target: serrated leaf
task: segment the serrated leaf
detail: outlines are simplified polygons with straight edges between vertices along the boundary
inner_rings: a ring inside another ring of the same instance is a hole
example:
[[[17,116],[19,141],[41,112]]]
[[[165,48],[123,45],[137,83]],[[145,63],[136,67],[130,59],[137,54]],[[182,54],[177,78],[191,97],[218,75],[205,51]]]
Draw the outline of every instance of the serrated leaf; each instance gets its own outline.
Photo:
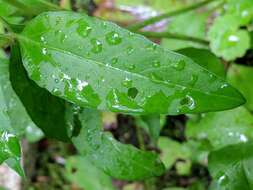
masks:
[[[249,110],[253,111],[253,91],[252,87],[253,77],[253,68],[249,66],[246,66],[234,64],[230,66],[227,75],[227,80],[234,86],[243,94],[247,101],[245,105]]]
[[[76,185],[81,188],[89,190],[103,190],[113,190],[115,189],[112,184],[112,179],[108,176],[102,171],[95,167],[87,158],[79,156],[72,156],[72,157],[67,158],[65,168],[66,166],[66,175],[69,180]]]
[[[208,17],[209,13],[200,13],[192,11],[193,12],[186,13],[178,16],[173,19],[168,25],[167,31],[173,33],[185,35],[199,38],[204,40],[206,37],[206,21]],[[181,40],[173,39],[162,39],[161,44],[162,46],[171,50],[177,50],[189,47],[204,48],[206,47],[198,43]]]
[[[208,70],[212,72],[218,76],[225,78],[225,68],[223,64],[221,62],[219,58],[218,58],[208,50],[204,49],[190,48],[185,48],[177,51],[179,53],[191,58],[194,62],[200,65]]]
[[[216,183],[215,184],[212,189],[215,190],[236,190],[240,189],[247,190],[252,190],[253,186],[253,172],[252,168],[253,164],[253,151],[252,153],[253,146],[252,141],[248,143],[243,143],[235,145],[228,146],[213,152],[209,156],[209,162],[208,167],[210,172]]]
[[[101,110],[109,110],[114,112],[137,113],[142,114],[161,113],[165,113],[173,115],[187,112],[193,113],[229,109],[244,103],[244,100],[238,92],[224,81],[196,64],[186,57],[161,48],[140,35],[134,34],[111,23],[103,21],[81,14],[69,12],[49,12],[40,15],[27,25],[22,34],[18,36],[22,49],[23,63],[31,79],[35,81],[39,86],[45,88],[55,95],[81,106],[87,106]],[[190,80],[194,77],[194,81]]]
[[[160,161],[157,154],[140,150],[130,145],[125,145],[118,142],[113,138],[111,134],[102,132],[102,128],[101,115],[98,111],[89,109],[84,109],[79,115],[80,123],[81,127],[80,132],[77,136],[72,137],[72,140],[75,146],[82,155],[86,155],[93,164],[102,170],[109,175],[119,179],[134,180],[138,180],[161,175],[164,171],[164,166]]]
[[[66,105],[64,101],[52,95],[47,91],[41,88],[28,78],[27,73],[23,67],[19,48],[16,44],[15,46],[13,46],[11,51],[10,66],[10,78],[12,86],[14,90],[27,110],[27,112],[33,121],[44,133],[48,137],[52,138],[56,138],[63,141],[67,141],[69,140],[67,128],[68,129],[67,122],[65,118]]]
[[[250,46],[250,39],[249,35],[247,31],[243,29],[239,29],[240,24],[239,21],[236,16],[230,15],[227,15],[216,18],[208,33],[208,37],[210,41],[210,46],[212,50],[216,55],[221,57],[228,61],[233,60],[244,55],[249,48]]]
[[[251,114],[245,107],[240,107],[235,109],[227,111],[210,113],[205,114],[199,121],[191,121],[193,120],[188,121],[186,130],[186,134],[188,138],[202,139],[206,139],[210,141],[211,145],[216,149],[232,144],[236,144],[242,142],[246,142],[253,139],[253,118]]]
[[[253,5],[252,0],[239,0],[241,1],[235,0],[228,0],[227,3],[227,14],[231,14],[237,17],[241,25],[245,25],[252,21],[253,17]]]

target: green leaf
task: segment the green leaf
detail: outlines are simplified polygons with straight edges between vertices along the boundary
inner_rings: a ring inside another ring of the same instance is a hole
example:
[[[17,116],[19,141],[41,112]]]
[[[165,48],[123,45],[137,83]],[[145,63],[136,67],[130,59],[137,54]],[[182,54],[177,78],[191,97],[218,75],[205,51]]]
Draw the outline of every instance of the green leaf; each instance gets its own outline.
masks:
[[[102,170],[109,175],[119,179],[138,180],[161,175],[164,171],[164,166],[160,161],[157,154],[150,152],[142,151],[130,145],[125,145],[118,142],[114,139],[110,133],[102,132],[102,128],[101,115],[97,110],[85,109],[79,114],[80,124],[80,133],[72,138],[72,140],[75,146],[82,155],[86,155],[93,164]]]
[[[248,143],[243,143],[235,145],[228,146],[213,152],[209,156],[209,162],[208,167],[210,172],[216,183],[214,190],[236,190],[240,189],[247,190],[253,190],[253,172],[252,168],[253,164],[253,146],[252,141]]]
[[[67,141],[69,138],[67,129],[69,128],[67,124],[67,120],[65,118],[65,113],[66,105],[64,101],[52,95],[47,91],[39,87],[32,81],[28,77],[24,68],[23,67],[18,45],[13,46],[11,51],[10,70],[10,78],[12,86],[14,90],[22,102],[33,121],[38,127],[42,129],[42,130],[46,136],[52,138],[56,138],[60,140]]]
[[[187,124],[186,134],[188,138],[205,139],[209,140],[215,149],[223,147],[232,144],[236,144],[241,142],[245,142],[253,139],[253,118],[251,114],[248,110],[243,107],[240,107],[235,109],[227,111],[210,113],[204,114],[199,121],[194,121],[190,120]]]
[[[11,132],[18,136],[21,136],[26,133],[26,130],[40,130],[37,127],[30,118],[18,97],[15,93],[11,85],[9,78],[9,61],[6,59],[1,59],[0,57],[0,88],[2,89],[3,95],[2,104],[5,104],[5,111],[9,118],[11,128],[14,130]]]
[[[247,101],[245,105],[249,110],[253,111],[253,91],[252,87],[253,77],[253,68],[249,66],[238,65],[236,64],[232,64],[229,68],[227,75],[227,80],[234,86],[243,94]]]
[[[72,156],[72,157],[67,158],[65,168],[66,166],[66,175],[69,180],[76,185],[81,188],[89,190],[103,190],[113,190],[115,189],[112,184],[112,181],[109,176],[108,176],[100,170],[93,165],[87,158],[79,156]]]
[[[230,14],[235,15],[238,19],[241,25],[245,25],[252,21],[253,17],[253,5],[252,0],[239,0],[241,1],[235,0],[228,0],[227,7],[227,14]]]
[[[210,41],[210,46],[212,50],[216,55],[221,57],[228,61],[230,61],[243,56],[249,48],[250,46],[250,37],[247,31],[243,29],[239,29],[240,24],[236,16],[230,15],[224,15],[226,16],[219,17],[215,20],[214,24],[211,27],[208,33],[208,37]]]
[[[212,72],[218,76],[225,78],[225,68],[219,58],[218,58],[208,50],[204,49],[190,48],[185,48],[183,49],[177,51],[177,52],[191,58],[193,61],[203,67]]]
[[[173,33],[185,35],[195,37],[202,39],[205,39],[206,35],[206,22],[208,15],[208,13],[189,12],[178,16],[174,18],[168,26],[167,31]],[[203,48],[203,46],[198,43],[190,42],[182,40],[170,39],[163,39],[161,43],[162,46],[171,50],[177,50],[189,47]]]
[[[180,143],[165,137],[160,137],[158,143],[158,147],[161,151],[161,159],[165,165],[166,168],[169,169],[172,167],[175,162],[179,159],[183,159],[185,160],[190,158],[191,152],[189,148],[188,150],[188,147],[181,144]]]
[[[160,115],[143,115],[141,116],[136,116],[135,119],[136,120],[136,124],[138,127],[142,127],[150,136],[151,140],[155,145],[159,137],[161,129],[163,126],[160,122]]]
[[[134,34],[111,23],[103,21],[81,14],[69,12],[49,12],[40,15],[27,25],[22,34],[18,36],[22,49],[23,63],[31,79],[35,81],[39,86],[45,88],[55,95],[81,106],[86,106],[102,110],[108,110],[116,112],[147,114],[158,113],[165,113],[173,115],[183,113],[194,113],[229,109],[241,105],[245,101],[239,92],[229,85],[222,79],[217,77],[205,69],[196,64],[186,57],[163,49],[140,35]]]
[[[4,131],[1,129],[0,134],[0,163],[1,165],[4,161],[5,162],[21,176],[24,177],[24,173],[22,168],[20,164],[21,153],[21,149],[18,140],[15,135],[12,134],[6,131]],[[0,127],[2,128],[2,125],[6,125],[3,123],[2,124],[1,115],[0,117],[1,125]]]

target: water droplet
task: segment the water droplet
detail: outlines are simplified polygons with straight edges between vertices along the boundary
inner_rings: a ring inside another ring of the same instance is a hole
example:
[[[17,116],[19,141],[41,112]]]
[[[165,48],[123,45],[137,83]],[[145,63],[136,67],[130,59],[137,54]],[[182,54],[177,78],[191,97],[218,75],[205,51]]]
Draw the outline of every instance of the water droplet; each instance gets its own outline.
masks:
[[[173,68],[177,70],[178,71],[180,71],[184,69],[185,67],[185,61],[183,60],[181,60],[179,61],[174,64],[173,63]]]
[[[224,83],[226,84],[221,85],[221,89],[227,88],[228,86],[228,84]]]
[[[108,44],[113,45],[117,45],[121,43],[122,41],[122,39],[118,33],[114,32],[111,32],[107,34],[106,37],[106,42],[107,40]]]
[[[91,50],[93,53],[100,53],[102,50],[102,43],[98,40],[96,39],[92,39],[91,42],[93,46]]]
[[[225,174],[221,175],[220,176],[218,179],[218,183],[220,186],[224,186],[228,184],[229,183],[229,179],[227,175]]]
[[[88,23],[83,20],[79,20],[78,23],[79,25],[77,29],[77,33],[81,36],[83,37],[87,37],[90,33],[92,29],[88,24]]]
[[[55,83],[59,83],[59,79],[56,78],[54,79]]]
[[[117,59],[116,57],[112,59],[112,65],[115,65],[118,61],[118,57]]]
[[[128,87],[128,88],[132,86],[132,80],[128,78],[125,78],[125,79],[122,83],[123,86]]]
[[[160,61],[158,60],[154,60],[152,64],[154,68],[155,67],[156,68],[160,67]]]
[[[190,96],[189,95],[185,95],[187,96],[181,100],[180,103],[182,106],[186,106],[191,110],[195,109],[196,106],[195,103],[194,99]]]
[[[134,99],[138,94],[138,89],[134,87],[133,88],[129,88],[128,91],[128,93],[127,93],[130,98]]]
[[[64,43],[68,36],[66,34],[62,34],[60,39],[61,43]]]
[[[196,83],[198,79],[198,76],[194,74],[192,76],[191,74],[190,85],[190,86],[194,86]]]
[[[40,39],[43,44],[46,44],[47,43],[44,36],[40,36],[42,37]]]
[[[248,140],[248,139],[244,134],[240,134],[239,137],[241,142],[247,142]]]
[[[47,49],[46,48],[42,48],[42,54],[45,55],[47,54]]]
[[[126,67],[130,70],[134,70],[135,69],[135,65],[133,64],[127,64]]]
[[[134,52],[134,51],[133,47],[128,47],[127,50],[127,54],[130,55]]]
[[[54,88],[52,91],[53,94],[57,96],[61,95],[61,91],[57,88]]]

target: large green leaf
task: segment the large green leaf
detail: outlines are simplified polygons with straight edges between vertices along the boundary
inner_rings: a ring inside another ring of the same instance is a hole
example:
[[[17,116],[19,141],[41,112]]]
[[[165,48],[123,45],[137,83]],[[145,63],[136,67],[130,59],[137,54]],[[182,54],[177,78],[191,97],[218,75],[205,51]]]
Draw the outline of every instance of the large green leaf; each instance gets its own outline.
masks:
[[[19,49],[17,45],[12,47],[10,65],[10,79],[14,90],[18,96],[25,107],[28,113],[36,125],[44,132],[47,137],[56,138],[64,141],[68,140],[68,129],[69,127],[65,118],[65,112],[66,106],[65,101],[58,98],[52,95],[47,91],[37,86],[34,82],[29,79],[24,68],[23,67]]]
[[[249,66],[246,66],[234,64],[230,66],[227,74],[227,78],[229,82],[240,90],[240,91],[245,97],[247,101],[245,106],[250,110],[253,111],[253,90],[252,86],[253,80],[253,68]]]
[[[253,190],[253,169],[252,171],[253,165],[253,146],[252,141],[248,143],[243,143],[226,147],[213,152],[209,156],[209,162],[208,166],[211,174],[215,181],[215,183],[211,189],[216,190],[236,190],[240,189],[247,190]]]
[[[79,156],[72,156],[67,159],[65,167],[66,167],[66,175],[69,180],[73,183],[77,185],[78,187],[89,190],[113,190],[115,189],[112,184],[112,181],[109,176],[108,176],[100,170],[93,165],[87,158]]]
[[[22,47],[22,51],[23,63],[28,72],[29,76],[41,87],[45,88],[55,95],[81,106],[87,106],[101,110],[108,110],[116,112],[137,113],[145,114],[152,113],[159,113],[178,114],[187,112],[191,113],[229,109],[244,103],[244,100],[240,93],[228,84],[222,79],[204,69],[186,57],[163,49],[140,35],[134,34],[112,23],[99,20],[83,14],[68,12],[48,12],[40,15],[28,24],[21,35],[17,35]]]
[[[219,58],[218,58],[208,50],[204,49],[192,48],[185,48],[177,51],[179,53],[189,57],[198,64],[210,71],[223,78],[225,78],[225,68],[223,64],[221,62]]]
[[[108,174],[116,178],[122,179],[133,180],[142,179],[154,176],[158,176],[162,174],[164,170],[164,166],[160,161],[157,154],[151,152],[141,151],[130,145],[125,145],[118,142],[114,139],[110,133],[102,132],[102,128],[101,115],[97,110],[85,109],[79,114],[80,124],[81,129],[79,134],[71,138],[75,146],[82,155],[86,155],[92,163],[103,170]]]
[[[200,120],[196,121],[190,120],[187,124],[186,134],[188,138],[205,139],[209,140],[215,149],[223,147],[232,144],[240,143],[241,142],[245,142],[253,139],[253,118],[251,114],[245,107],[240,107],[235,109],[227,111],[211,113],[204,114]]]

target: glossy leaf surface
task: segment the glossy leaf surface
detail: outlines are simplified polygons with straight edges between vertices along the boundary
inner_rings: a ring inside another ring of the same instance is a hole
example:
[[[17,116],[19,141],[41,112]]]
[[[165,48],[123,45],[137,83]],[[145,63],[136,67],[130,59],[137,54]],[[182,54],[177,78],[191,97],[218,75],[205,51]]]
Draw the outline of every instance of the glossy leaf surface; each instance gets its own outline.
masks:
[[[227,75],[227,80],[234,86],[243,94],[247,101],[245,105],[249,110],[253,111],[253,90],[252,86],[253,82],[253,68],[249,66],[246,66],[234,64],[230,66]]]
[[[80,124],[81,126],[80,133],[72,138],[72,140],[75,146],[82,155],[86,155],[93,164],[101,169],[106,173],[114,177],[119,179],[136,180],[144,179],[149,177],[158,176],[162,174],[164,170],[164,166],[159,159],[157,154],[150,152],[142,151],[130,145],[125,145],[118,142],[114,139],[110,133],[102,132],[102,128],[101,115],[98,111],[89,109],[85,109],[79,114]]]
[[[87,158],[79,156],[72,156],[67,159],[66,164],[66,175],[70,181],[77,185],[78,187],[89,190],[101,190],[115,190],[115,189],[112,184],[112,179],[100,170],[93,165]]]
[[[186,134],[188,138],[205,139],[209,140],[215,149],[220,148],[232,144],[236,144],[242,142],[246,142],[253,139],[253,118],[251,114],[245,107],[240,107],[235,109],[227,111],[211,113],[204,114],[200,120],[195,122],[190,120],[187,124]]]
[[[60,140],[67,141],[68,139],[68,134],[67,130],[69,126],[68,127],[67,122],[65,119],[65,112],[66,106],[64,101],[52,95],[47,91],[43,89],[36,85],[33,81],[29,79],[25,70],[23,66],[18,46],[12,46],[10,65],[10,79],[14,90],[18,96],[25,107],[29,115],[37,126],[44,132],[47,137],[56,138]]]
[[[30,77],[41,87],[45,88],[55,95],[81,106],[87,106],[101,110],[109,110],[114,112],[137,113],[141,114],[158,113],[166,113],[174,115],[187,112],[191,113],[220,110],[229,109],[244,103],[242,96],[222,79],[218,78],[186,57],[163,49],[141,36],[123,29],[112,23],[99,20],[82,14],[67,12],[51,12],[41,14],[27,25],[22,34],[18,36],[22,49],[23,63]]]
[[[216,182],[212,190],[239,190],[237,189],[249,190],[253,189],[253,151],[252,153],[253,146],[252,141],[248,143],[243,143],[229,146],[219,150],[212,152],[209,156],[209,162],[208,167],[210,172],[212,176]]]

